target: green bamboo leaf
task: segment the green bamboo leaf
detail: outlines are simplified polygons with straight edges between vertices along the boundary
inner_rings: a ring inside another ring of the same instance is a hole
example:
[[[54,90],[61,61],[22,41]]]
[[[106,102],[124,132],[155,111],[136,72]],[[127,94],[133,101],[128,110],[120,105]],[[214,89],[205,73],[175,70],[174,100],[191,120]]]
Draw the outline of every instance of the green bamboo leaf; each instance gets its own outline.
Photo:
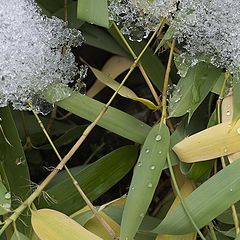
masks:
[[[171,40],[173,37],[175,30],[174,24],[172,23],[169,27],[168,29],[161,40],[157,47],[155,51],[155,53],[160,50],[163,45],[167,43],[166,42]]]
[[[136,160],[138,151],[136,147],[129,145],[120,148],[108,154],[100,159],[96,162],[88,166],[81,171],[76,174],[73,174],[76,179],[79,183],[85,193],[86,193],[90,200],[94,200],[103,194],[125,176],[133,166]],[[47,194],[58,201],[56,204],[51,206],[52,208],[68,214],[75,212],[82,207],[85,206],[84,200],[80,198],[79,194],[76,190],[71,181],[67,176],[65,179],[59,182],[54,186],[47,190]],[[40,202],[36,201],[36,205],[40,208],[49,207],[47,202],[42,198],[38,201]]]
[[[185,115],[187,112],[189,115],[189,120],[192,116],[192,115],[208,94],[211,90],[221,74],[220,70],[213,66],[204,62],[201,62],[196,65],[188,70],[187,76],[181,78],[177,85],[176,91],[174,91],[173,95],[170,100],[169,107],[169,113],[170,117],[177,117]]]
[[[39,5],[45,15],[46,14],[48,17],[55,16],[62,19],[63,20],[65,20],[65,16],[64,1],[54,0],[48,1],[50,0],[37,0],[38,5]],[[68,0],[67,3],[67,13],[68,23],[68,27],[77,29],[82,26],[84,22],[78,19],[77,18],[77,2],[76,2],[73,0]]]
[[[143,143],[147,135],[150,130],[150,126],[138,120],[130,115],[123,112],[112,107],[109,107],[107,111],[102,118],[98,124],[100,126],[128,139],[138,143]],[[98,115],[105,105],[100,102],[75,92],[72,92],[72,95],[69,97],[56,103],[60,107],[90,121],[94,121]],[[57,86],[54,86],[54,88],[50,88],[44,93],[46,100],[52,102],[53,96],[52,92],[57,91]],[[65,86],[59,86],[62,88]]]
[[[75,140],[78,139],[85,129],[86,127],[86,125],[82,125],[84,126],[76,126],[70,129],[64,133],[64,134],[54,141],[54,144],[57,148],[71,143]],[[52,149],[52,146],[49,144],[45,144],[47,145],[43,145],[39,147],[36,147],[41,150],[47,150]]]
[[[1,181],[0,184],[0,215],[1,215],[5,214],[9,212],[11,207],[11,193],[7,191],[7,190],[3,183]]]
[[[24,235],[20,232],[16,230],[15,229],[13,236],[12,234],[11,240],[29,240],[29,238],[28,237]]]
[[[1,175],[5,186],[9,186],[12,195],[17,196],[24,200],[29,193],[30,188],[28,187],[30,178],[29,175],[28,168],[24,152],[18,134],[16,127],[9,108],[5,107],[6,108],[0,108],[0,117],[1,121],[0,123],[4,132],[5,136],[0,133],[0,145]],[[6,137],[10,143],[6,142],[5,137]]]
[[[108,5],[108,4],[107,0],[97,0],[99,1],[93,0],[78,0],[78,4],[77,15],[79,19],[86,21],[92,24],[94,24],[107,28],[109,27]]]
[[[23,200],[27,197],[30,192],[30,188],[29,185],[30,179],[27,162],[21,143],[11,112],[8,106],[0,109],[0,113],[1,125],[5,135],[11,145],[7,143],[4,137],[0,131],[0,172],[3,183],[6,187],[11,195],[19,198]],[[17,221],[17,226],[20,231],[24,233],[28,231],[27,226],[23,225],[21,221]],[[21,220],[28,224],[29,218],[30,217],[26,216],[22,216]],[[12,208],[16,208],[20,203],[17,201],[12,201]]]
[[[210,222],[215,218],[226,210],[232,205],[240,199],[240,177],[239,173],[240,161],[235,161],[222,170],[205,182],[187,197],[185,199],[186,206],[187,206],[192,217],[199,228],[201,228]],[[179,204],[176,208],[171,211],[160,224],[160,225],[152,231],[156,233],[167,234],[171,234],[175,235],[189,233],[194,231],[194,227],[192,225],[181,204]]]
[[[101,28],[90,24],[86,23],[82,25],[80,29],[83,35],[85,40],[84,43],[91,46],[99,48],[114,54],[121,56],[129,57],[129,55],[127,51],[125,50],[120,46],[118,44],[112,36],[105,30]]]
[[[169,130],[164,124],[158,124],[154,126],[148,135],[142,149],[133,177],[127,199],[124,209],[121,227],[120,239],[123,240],[129,239],[133,239],[145,215],[153,197],[155,190],[160,178],[162,170],[165,164],[166,156],[169,150],[170,138]]]

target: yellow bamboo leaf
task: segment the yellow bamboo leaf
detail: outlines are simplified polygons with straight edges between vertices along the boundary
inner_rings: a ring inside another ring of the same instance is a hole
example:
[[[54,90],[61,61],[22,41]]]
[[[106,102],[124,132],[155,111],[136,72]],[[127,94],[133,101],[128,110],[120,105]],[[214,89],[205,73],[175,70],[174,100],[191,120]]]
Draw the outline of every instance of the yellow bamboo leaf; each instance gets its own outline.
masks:
[[[149,100],[142,98],[137,98],[139,97],[135,98],[132,98],[132,100],[139,102],[140,102],[146,106],[150,109],[153,110],[158,110],[159,108],[159,107]]]
[[[175,171],[177,181],[180,180],[180,183],[181,185],[183,180],[184,181],[183,185],[180,187],[180,191],[183,197],[185,197],[187,196],[194,191],[195,187],[194,182],[186,178],[183,176],[181,176],[180,171],[176,171]],[[180,235],[158,235],[155,240],[195,240],[197,236],[197,234],[195,233],[188,233],[190,234]],[[179,197],[176,197],[170,209],[169,208],[169,212],[173,209],[179,204],[181,204],[180,201]],[[176,173],[177,172],[177,175]]]
[[[101,238],[90,232],[69,217],[62,213],[54,210],[48,209],[40,209],[42,210],[32,211],[32,215],[31,220],[34,231],[40,240],[70,240],[68,239],[75,240],[83,239],[86,240],[101,240]]]
[[[225,122],[232,121],[233,113],[233,97],[231,92],[230,94],[223,99],[222,104],[222,122]],[[238,153],[231,154],[227,156],[229,160],[230,163],[238,159],[240,159],[240,152],[236,152]]]
[[[101,71],[105,74],[109,76],[113,79],[117,78],[117,77],[130,68],[133,62],[133,61],[125,57],[117,56],[113,56],[105,63]],[[87,96],[92,97],[96,96],[102,89],[106,87],[106,85],[96,79],[95,82],[89,90],[88,89]]]
[[[113,200],[107,203],[102,205],[102,207],[101,205],[98,211],[99,211],[99,212],[103,210],[107,207],[111,205],[113,206],[122,205],[125,203],[126,199],[126,197],[128,196],[124,195],[119,198]]]
[[[119,88],[120,84],[111,77],[105,73],[91,66],[89,66],[89,67],[97,78],[100,81],[104,84],[106,85],[115,91]],[[132,90],[125,86],[122,86],[120,90],[118,91],[119,95],[120,95],[127,98],[137,98],[137,96]]]
[[[233,98],[232,94],[230,94],[224,98],[222,102],[221,111],[222,113],[221,114],[222,122],[225,123],[223,122],[228,122],[232,121],[233,113]]]
[[[85,228],[105,240],[112,240],[112,238],[102,225],[99,222],[96,218],[95,216],[94,218],[90,219],[84,226]],[[119,224],[118,224],[111,218],[106,214],[103,212],[100,213],[100,214],[112,229],[119,238],[120,234],[120,228]]]
[[[226,156],[230,154],[236,153],[240,151],[240,119],[233,125],[231,125],[231,122],[222,123],[202,131],[191,136],[186,138],[174,146],[173,149],[178,156],[181,161],[190,163],[191,162],[197,162],[217,158],[222,156]]]
[[[119,198],[113,200],[107,203],[100,206],[98,210],[99,212],[103,211],[106,208],[111,205],[114,206],[119,205],[123,205],[125,203],[126,199],[126,195],[124,195]],[[82,214],[86,212],[92,211],[91,210],[88,206],[86,206],[84,207],[71,215],[70,217],[73,218]],[[92,218],[94,217],[93,215]]]

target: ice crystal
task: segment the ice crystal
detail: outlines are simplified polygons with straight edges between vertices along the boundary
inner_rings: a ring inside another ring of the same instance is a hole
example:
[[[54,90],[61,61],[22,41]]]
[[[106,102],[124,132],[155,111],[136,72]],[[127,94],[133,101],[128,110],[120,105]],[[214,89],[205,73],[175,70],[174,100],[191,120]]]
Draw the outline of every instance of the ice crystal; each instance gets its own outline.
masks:
[[[176,11],[176,4],[177,0],[157,0],[153,1],[141,0],[110,0],[109,5],[109,9],[110,19],[114,20],[121,26],[121,30],[124,34],[128,35],[130,40],[136,41],[140,41],[148,36],[150,32],[155,30],[156,27],[159,22],[161,17],[170,17],[170,15]]]
[[[239,0],[200,0],[196,1],[188,0],[181,0],[179,7],[180,9],[173,24],[176,31],[175,36],[179,41],[184,43],[184,47],[193,58],[201,58],[204,56],[205,60],[209,61],[216,66],[226,68],[230,71],[236,71],[240,65],[240,7]]]
[[[26,102],[28,100],[39,94],[51,84],[62,83],[66,85],[79,73],[74,56],[71,51],[71,46],[78,46],[82,44],[83,38],[79,31],[72,29],[68,29],[63,21],[55,17],[49,18],[43,15],[33,0],[0,0],[1,7],[0,10],[0,90],[0,107],[6,106],[10,101],[14,108],[22,110],[28,108]]]

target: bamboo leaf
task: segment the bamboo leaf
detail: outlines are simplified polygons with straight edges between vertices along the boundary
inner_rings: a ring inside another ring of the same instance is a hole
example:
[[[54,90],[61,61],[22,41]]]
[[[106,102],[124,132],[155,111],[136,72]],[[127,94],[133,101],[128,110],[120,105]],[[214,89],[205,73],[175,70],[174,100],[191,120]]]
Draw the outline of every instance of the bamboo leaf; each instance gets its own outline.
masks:
[[[102,118],[98,124],[100,126],[128,139],[138,143],[143,143],[147,135],[150,130],[150,126],[138,120],[130,115],[111,107],[109,107],[107,111]],[[60,107],[90,121],[94,121],[98,115],[105,105],[100,102],[75,92],[72,92],[72,95],[69,97],[56,103]],[[52,87],[45,91],[45,96],[46,100],[52,102],[53,100],[53,95],[55,95],[51,93],[56,91],[57,86]],[[60,87],[63,88],[63,86]]]
[[[32,215],[31,220],[34,231],[41,240],[68,240],[66,239],[77,240],[81,239],[88,240],[100,240],[101,238],[92,233],[88,231],[79,224],[73,220],[69,217],[60,212],[54,210],[48,209],[40,209],[42,210],[32,211]]]
[[[99,1],[91,0],[78,0],[78,4],[77,15],[79,19],[86,21],[92,24],[94,24],[107,28],[109,27],[108,6],[107,0],[97,0]]]
[[[102,69],[102,72],[113,79],[117,78],[118,76],[130,68],[133,62],[133,61],[128,58],[119,56],[113,56],[105,63]],[[101,82],[96,79],[96,80],[92,87],[88,90],[87,95],[87,96],[92,97],[93,97],[98,94],[101,90],[105,88],[106,86],[105,84]]]
[[[232,93],[231,93],[223,99],[221,108],[222,115],[221,113],[222,121],[223,122],[231,122],[233,118],[234,114],[233,97]],[[227,156],[229,160],[230,163],[238,159],[240,159],[240,152],[236,152],[236,153],[231,154]],[[237,91],[235,89],[235,96]],[[236,100],[235,103],[236,104],[238,100]],[[237,107],[236,105],[235,108]],[[234,125],[234,120],[233,123]],[[237,120],[237,117],[236,118]]]
[[[4,184],[11,196],[14,196],[21,199],[25,199],[28,195],[30,191],[29,183],[30,179],[27,162],[16,127],[9,107],[0,108],[0,119],[2,120],[0,123],[2,127],[7,138],[11,145],[7,143],[4,137],[0,131],[0,172],[3,184]],[[16,221],[18,230],[25,234],[29,229],[20,221]],[[21,217],[21,220],[25,222],[27,225],[30,220],[28,215]],[[13,201],[11,205],[12,208],[15,208],[19,206],[19,201]]]
[[[209,64],[201,62],[196,65],[188,70],[187,76],[181,78],[177,85],[176,92],[175,90],[171,99],[170,98],[169,109],[169,113],[170,117],[177,117],[185,115],[187,112],[189,115],[189,120],[192,115],[211,90],[221,73],[221,71],[215,67]]]
[[[131,99],[135,101],[140,102],[152,110],[157,110],[158,108],[156,105],[149,100],[143,98],[139,98],[132,90],[125,86],[122,86],[118,92],[118,94],[122,96],[123,97]],[[104,73],[101,71],[88,65],[92,71],[99,81],[100,81],[115,91],[119,88],[120,84],[109,76]]]
[[[11,193],[7,191],[7,190],[3,183],[0,180],[0,215],[1,215],[5,214],[9,212],[11,207]]]
[[[114,185],[121,179],[126,175],[133,166],[137,158],[138,149],[134,146],[129,145],[120,148],[106,155],[100,159],[77,173],[73,173],[74,176],[79,183],[85,193],[86,193],[90,200],[94,200],[100,196]],[[62,211],[67,214],[71,214],[86,205],[83,199],[80,198],[79,194],[76,190],[71,181],[67,176],[66,178],[56,184],[52,187],[47,190],[47,194],[57,200],[57,203],[51,206],[51,208]],[[48,207],[48,203],[44,199],[40,198],[38,203],[36,200],[36,204],[40,208]]]
[[[226,210],[233,204],[239,200],[240,200],[240,177],[239,173],[240,161],[235,161],[222,170],[205,182],[187,197],[185,198],[185,202],[190,212],[190,213],[198,227],[201,228]],[[177,235],[180,234],[186,234],[195,230],[191,223],[180,203],[175,209],[170,212],[160,224],[160,225],[152,231],[156,233]]]
[[[112,237],[107,233],[105,229],[99,222],[96,218],[95,216],[94,218],[90,219],[84,226],[85,228],[98,236],[105,240],[112,240]],[[118,236],[120,235],[120,226],[111,218],[106,214],[103,212],[100,213],[100,214],[109,225],[115,233],[117,237]]]
[[[178,156],[181,161],[186,162],[195,162],[212,159],[223,156],[238,152],[240,151],[240,120],[235,124],[231,126],[231,122],[222,123],[209,128],[191,136],[186,138],[174,146],[173,149]]]
[[[159,124],[154,126],[147,137],[140,154],[130,187],[128,195],[124,209],[122,221],[121,225],[121,229],[120,240],[133,239],[146,213],[151,201],[160,177],[162,170],[164,166],[167,154],[169,150],[170,137],[168,129],[165,125]]]
[[[117,90],[120,84],[109,76],[104,73],[101,71],[89,65],[88,65],[89,67],[92,71],[98,80],[102,82],[102,83],[106,85],[115,91]],[[137,96],[132,90],[125,86],[122,86],[118,93],[122,96],[128,98],[136,98]]]
[[[80,29],[84,37],[85,41],[84,43],[91,46],[99,48],[111,53],[126,57],[130,55],[120,46],[118,44],[115,40],[108,32],[104,31],[105,30],[101,28],[91,24],[89,24],[85,22],[81,27]]]
[[[82,134],[86,127],[86,125],[82,125],[84,126],[76,126],[66,131],[64,134],[54,141],[54,144],[56,148],[69,144],[75,140],[78,139],[81,134]],[[50,144],[46,144],[39,147],[36,147],[40,150],[47,150],[52,149],[52,146]]]

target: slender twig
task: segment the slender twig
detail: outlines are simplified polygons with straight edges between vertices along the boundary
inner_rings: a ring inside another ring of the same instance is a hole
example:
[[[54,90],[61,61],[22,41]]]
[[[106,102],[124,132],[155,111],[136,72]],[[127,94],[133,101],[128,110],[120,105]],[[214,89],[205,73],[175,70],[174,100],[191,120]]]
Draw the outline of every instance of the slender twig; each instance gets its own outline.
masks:
[[[64,21],[67,22],[68,20],[68,0],[64,0]]]
[[[175,47],[176,41],[177,40],[173,39],[169,56],[167,67],[165,75],[163,90],[162,95],[162,114],[161,121],[162,123],[166,123],[167,115],[167,96],[169,80],[170,73],[171,69],[171,66],[173,58],[174,49]]]
[[[67,154],[65,156],[62,160],[57,166],[43,181],[38,187],[18,208],[14,210],[14,212],[9,218],[5,220],[4,224],[0,230],[0,237],[2,234],[10,224],[18,218],[25,209],[29,207],[32,203],[41,193],[44,189],[65,165],[74,154],[94,128],[99,122],[106,112],[108,108],[118,93],[121,88],[127,80],[130,75],[133,71],[136,66],[156,35],[157,32],[161,26],[161,24],[160,24],[138,57],[134,62],[123,80],[108,102],[102,109],[96,118],[85,130],[82,135]]]
[[[86,195],[79,185],[77,180],[74,177],[71,172],[66,165],[64,167],[67,173],[71,179],[73,183],[73,184],[77,190],[88,206],[102,226],[103,226],[112,238],[113,239],[117,239],[117,237],[115,233],[111,227],[109,225],[103,218],[96,209]],[[54,144],[49,135],[42,122],[38,116],[36,112],[33,108],[33,107],[30,102],[29,104],[36,119],[41,128],[49,142],[52,148],[60,161],[62,161],[63,160],[57,149]]]
[[[172,162],[171,161],[170,156],[171,155],[167,154],[167,162],[168,166],[172,181],[174,187],[178,197],[179,197],[180,200],[183,208],[190,221],[197,232],[202,240],[206,240],[206,239],[201,232],[195,222],[191,215],[185,202],[184,198],[183,198],[177,183],[172,166]]]
[[[150,90],[156,102],[159,107],[161,106],[161,102],[152,84],[141,63],[139,63],[139,68],[144,78],[146,83],[147,83],[148,87]]]
[[[223,98],[224,100],[224,94],[227,82],[231,75],[230,73],[226,72],[225,75],[221,90],[219,96],[218,100],[217,101],[217,107],[216,105],[217,111],[217,117],[218,123],[219,125],[222,121],[221,115],[222,113],[221,109]],[[232,215],[234,223],[236,235],[237,236],[240,232],[239,220],[238,217],[235,205],[233,204],[231,207]],[[221,157],[221,163],[223,169],[224,167],[225,169],[226,165],[224,157]]]
[[[160,112],[162,104],[161,101],[156,92],[141,62],[139,62],[138,65],[139,68],[143,77],[144,77],[145,81],[149,88],[156,102],[159,107]],[[114,27],[121,39],[124,44],[134,59],[138,58],[137,57],[134,51],[129,44],[116,24],[113,21],[113,25]],[[167,124],[171,133],[174,132],[174,128],[172,123],[170,119],[167,119]],[[159,34],[159,32],[162,32],[163,28],[165,25],[166,19],[163,19],[162,22],[161,26],[159,29],[157,34]]]
[[[214,229],[212,221],[209,225],[209,228],[212,240],[217,240],[217,239]]]
[[[21,115],[22,124],[25,136],[26,141],[24,145],[23,146],[24,151],[31,148],[32,146],[32,144],[29,132],[28,130],[25,116],[23,112],[22,111],[20,115]]]

